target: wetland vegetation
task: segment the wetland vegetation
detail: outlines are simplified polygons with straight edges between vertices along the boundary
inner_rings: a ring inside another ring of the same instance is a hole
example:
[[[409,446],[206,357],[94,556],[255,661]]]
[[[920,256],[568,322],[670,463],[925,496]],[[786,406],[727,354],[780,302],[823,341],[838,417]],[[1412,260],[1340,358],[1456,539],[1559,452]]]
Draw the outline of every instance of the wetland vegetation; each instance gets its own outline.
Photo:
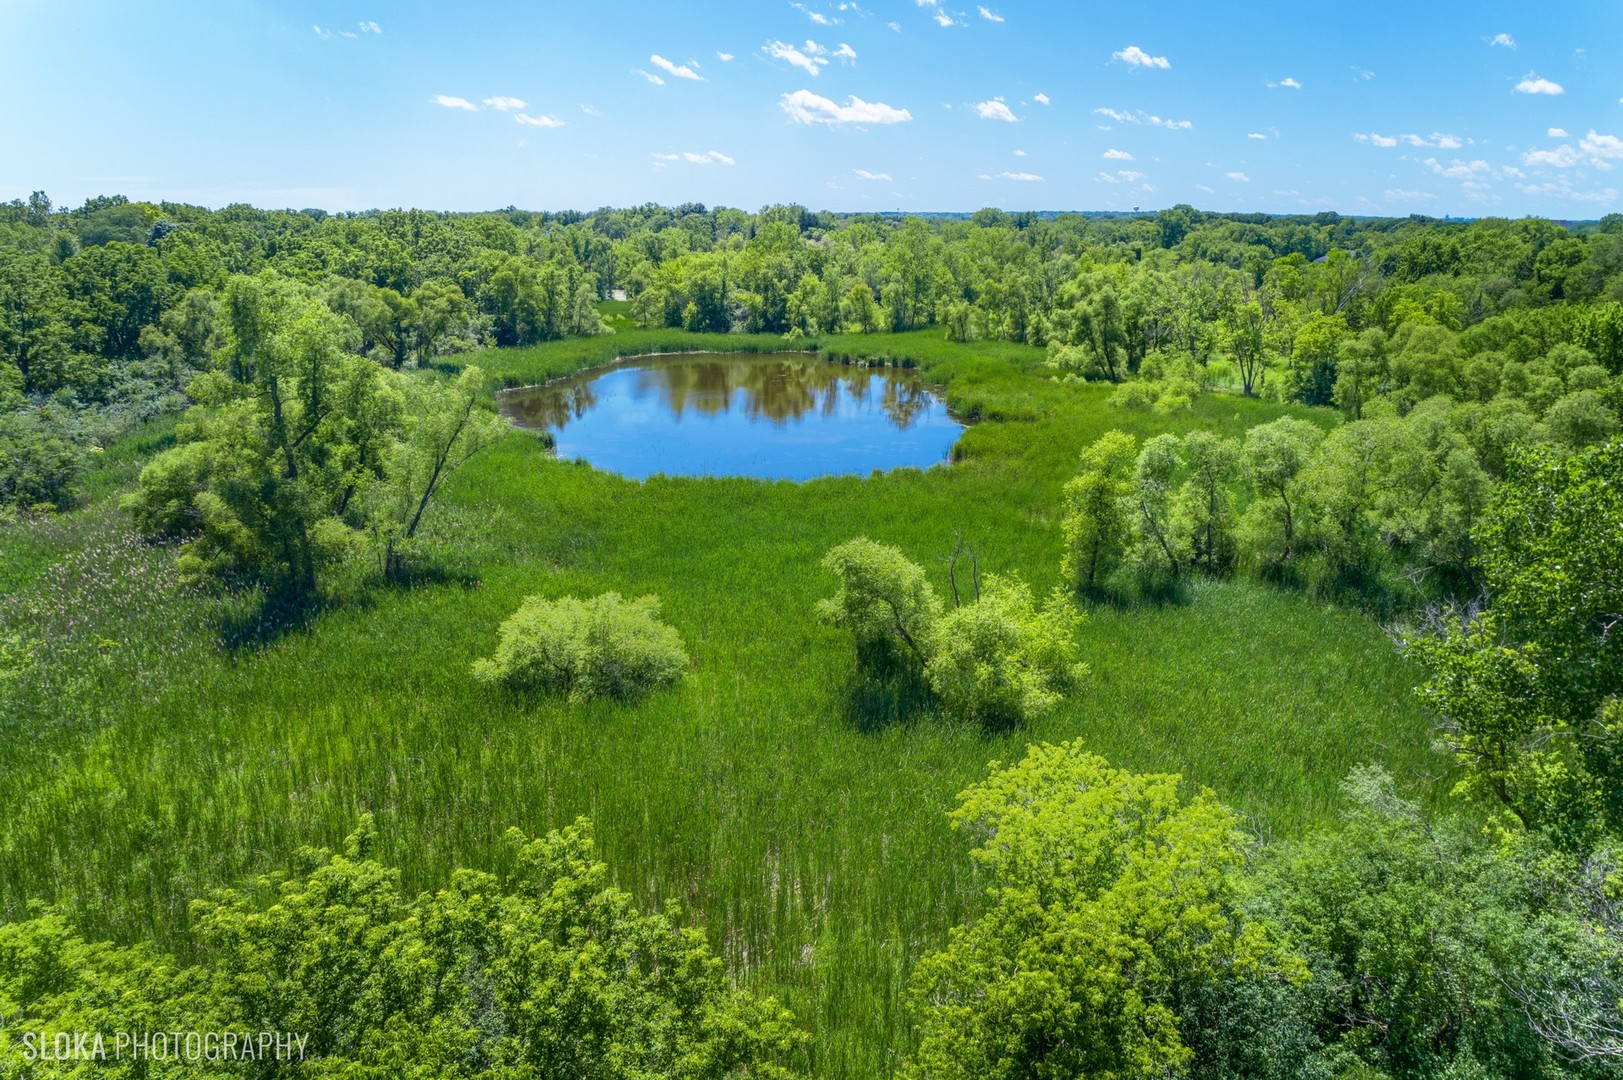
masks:
[[[0,208],[0,847],[0,1038],[77,1023],[306,1024],[331,1068],[412,1060],[424,1074],[947,1076],[1614,1076],[1620,645],[1623,223],[1262,218],[1175,210],[1122,218],[981,213],[971,221],[651,207],[583,215],[269,212],[99,200],[62,212],[41,197]],[[657,443],[654,468],[617,467],[566,440],[590,404],[624,398],[683,415],[794,432],[823,414],[933,441],[919,457],[736,475]],[[574,693],[583,678],[618,688],[640,654],[657,676],[632,692]],[[502,659],[549,672],[533,681],[476,677],[477,662]],[[560,442],[497,423],[498,402]],[[931,637],[910,661],[896,624]]]

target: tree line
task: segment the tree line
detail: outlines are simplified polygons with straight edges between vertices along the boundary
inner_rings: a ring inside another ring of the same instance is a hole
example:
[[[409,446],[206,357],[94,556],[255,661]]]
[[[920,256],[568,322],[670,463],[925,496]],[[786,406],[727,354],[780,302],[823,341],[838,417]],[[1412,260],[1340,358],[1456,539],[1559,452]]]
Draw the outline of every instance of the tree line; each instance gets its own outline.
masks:
[[[1601,389],[1586,366],[1616,375],[1623,357],[1623,214],[1571,229],[1543,220],[1455,222],[1318,216],[1212,215],[1182,205],[1149,216],[1018,215],[987,209],[967,218],[840,215],[781,205],[755,212],[690,205],[560,213],[379,211],[356,214],[136,202],[110,195],[64,211],[39,192],[0,206],[0,503],[64,505],[88,460],[137,423],[185,407],[191,377],[212,367],[226,343],[221,301],[235,278],[269,275],[301,287],[331,310],[343,349],[397,371],[483,345],[512,346],[602,331],[599,302],[624,295],[638,325],[810,337],[939,327],[950,339],[1012,341],[1049,349],[1057,369],[1084,379],[1139,380],[1142,401],[1218,386],[1310,404],[1338,404],[1356,418],[1379,396],[1415,401],[1438,391],[1489,402],[1506,391],[1523,397],[1536,421],[1558,399]],[[1560,345],[1586,350],[1591,364],[1551,354]],[[1595,414],[1593,397],[1562,407]]]

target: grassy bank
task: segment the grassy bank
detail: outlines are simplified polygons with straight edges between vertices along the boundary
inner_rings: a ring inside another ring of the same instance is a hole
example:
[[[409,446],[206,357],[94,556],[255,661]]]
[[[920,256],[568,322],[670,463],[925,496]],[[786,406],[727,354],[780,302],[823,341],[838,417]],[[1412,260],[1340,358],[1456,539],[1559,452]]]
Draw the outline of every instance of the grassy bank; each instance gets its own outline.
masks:
[[[816,564],[827,547],[859,533],[901,546],[945,584],[945,557],[957,532],[978,548],[983,569],[1018,573],[1042,592],[1057,581],[1060,546],[1055,505],[1083,445],[1112,426],[1148,435],[1198,425],[1233,433],[1279,414],[1277,405],[1212,397],[1177,418],[1109,409],[1106,388],[1054,384],[1038,371],[1040,351],[1013,346],[951,345],[932,333],[820,341],[829,356],[906,359],[946,386],[954,410],[982,420],[963,435],[953,467],[791,484],[718,479],[628,481],[548,457],[536,438],[515,433],[457,475],[429,522],[453,573],[443,583],[368,592],[263,645],[228,649],[219,635],[219,602],[174,588],[165,551],[129,541],[111,496],[65,518],[0,526],[0,637],[20,640],[0,689],[0,899],[5,917],[21,916],[30,898],[64,905],[95,932],[173,942],[192,895],[283,863],[301,843],[337,844],[363,809],[376,813],[385,851],[415,889],[439,886],[451,865],[489,865],[509,824],[535,833],[589,814],[616,880],[648,904],[680,900],[751,983],[784,997],[815,1035],[809,1065],[820,1076],[883,1076],[909,1043],[898,998],[913,961],[974,907],[977,885],[943,815],[958,791],[1035,740],[1081,737],[1123,767],[1184,772],[1248,814],[1260,829],[1289,835],[1334,813],[1337,781],[1353,765],[1378,759],[1423,791],[1440,767],[1408,688],[1414,677],[1368,617],[1247,582],[1203,584],[1181,606],[1095,609],[1082,637],[1094,674],[1083,693],[1029,730],[993,734],[851,694],[850,642],[813,620],[811,605],[831,588]],[[468,664],[494,647],[496,625],[526,596],[607,591],[658,594],[696,661],[683,686],[632,706],[504,697],[473,684]],[[638,332],[477,356],[498,383],[535,383],[634,352],[784,348],[783,340]]]

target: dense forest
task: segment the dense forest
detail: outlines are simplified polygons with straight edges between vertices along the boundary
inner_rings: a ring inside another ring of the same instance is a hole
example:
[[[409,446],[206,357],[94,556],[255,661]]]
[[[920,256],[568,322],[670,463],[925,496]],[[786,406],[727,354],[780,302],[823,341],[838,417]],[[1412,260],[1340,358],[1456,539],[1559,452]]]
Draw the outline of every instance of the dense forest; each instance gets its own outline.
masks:
[[[1198,1077],[1336,1079],[1618,1077],[1623,1056],[1623,214],[1588,223],[1215,214],[891,216],[653,205],[588,213],[221,210],[102,197],[63,211],[41,193],[0,206],[0,634],[0,817],[0,1056],[32,1075]],[[491,393],[630,355],[685,349],[820,352],[832,362],[918,366],[970,426],[947,468],[792,485],[599,478],[497,420]],[[309,1032],[313,1057],[297,1063],[41,1066],[24,1034],[145,1028]],[[659,754],[673,777],[604,779],[612,765]],[[697,783],[737,793],[738,810],[690,793]]]

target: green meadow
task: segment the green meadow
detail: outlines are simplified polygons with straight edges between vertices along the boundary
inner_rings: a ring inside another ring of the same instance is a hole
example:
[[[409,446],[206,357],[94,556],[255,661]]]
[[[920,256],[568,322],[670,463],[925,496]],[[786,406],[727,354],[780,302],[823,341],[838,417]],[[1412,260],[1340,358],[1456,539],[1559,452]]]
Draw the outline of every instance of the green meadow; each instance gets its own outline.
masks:
[[[817,623],[812,605],[833,587],[817,564],[828,547],[859,534],[901,547],[947,590],[946,560],[958,535],[975,548],[982,570],[1016,574],[1043,593],[1059,579],[1058,499],[1084,445],[1112,427],[1147,436],[1199,426],[1232,435],[1289,411],[1331,424],[1332,414],[1211,394],[1177,417],[1111,408],[1108,387],[1054,382],[1036,348],[1000,343],[951,344],[936,330],[817,341],[831,362],[916,364],[970,425],[947,467],[799,483],[673,477],[636,483],[551,457],[540,439],[516,431],[456,474],[429,518],[438,569],[407,588],[341,583],[331,601],[293,626],[260,621],[249,597],[185,594],[173,582],[170,551],[136,541],[117,503],[145,456],[173,435],[158,424],[104,454],[84,510],[0,527],[0,915],[19,919],[32,903],[61,906],[93,934],[178,946],[191,897],[284,864],[302,844],[337,845],[364,810],[376,814],[384,860],[401,867],[409,888],[435,889],[454,866],[491,866],[509,825],[534,834],[588,815],[615,880],[648,906],[680,905],[749,984],[781,997],[814,1035],[806,1064],[817,1076],[882,1076],[911,1045],[901,995],[913,963],[975,909],[981,886],[945,816],[958,792],[1035,741],[1080,738],[1119,766],[1176,773],[1213,789],[1263,836],[1292,836],[1336,813],[1339,780],[1358,763],[1382,761],[1410,791],[1428,798],[1446,783],[1406,665],[1372,616],[1246,579],[1198,584],[1174,604],[1091,607],[1081,646],[1092,673],[1081,693],[1030,727],[1004,732],[963,725],[856,684],[849,637]],[[695,660],[682,685],[630,705],[504,695],[474,683],[469,664],[494,649],[497,625],[528,595],[589,594],[657,595]],[[475,355],[495,386],[532,384],[638,352],[809,349],[808,340],[627,330],[613,335]]]

